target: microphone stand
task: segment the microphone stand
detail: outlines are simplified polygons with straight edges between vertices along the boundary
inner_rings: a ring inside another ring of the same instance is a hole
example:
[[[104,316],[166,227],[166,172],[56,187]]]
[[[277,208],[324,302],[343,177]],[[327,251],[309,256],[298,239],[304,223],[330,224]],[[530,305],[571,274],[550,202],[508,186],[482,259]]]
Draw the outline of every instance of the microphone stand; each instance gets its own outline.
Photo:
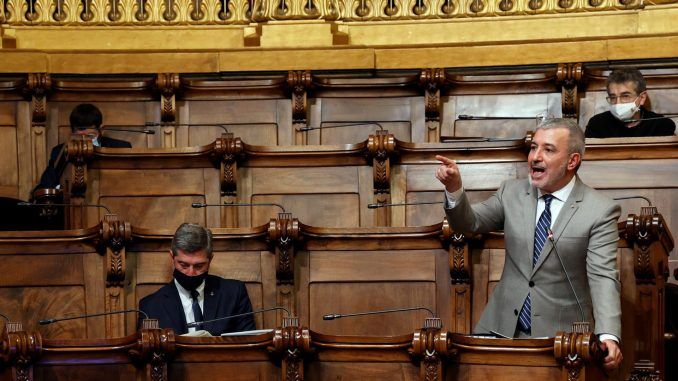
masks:
[[[41,325],[46,325],[51,324],[57,322],[78,319],[85,318],[102,316],[127,313],[132,312],[142,313],[145,317],[145,319],[149,319],[148,315],[143,311],[136,309],[129,309],[127,310],[122,310],[91,314],[79,315],[75,316],[54,318],[40,320],[39,323]]]
[[[237,314],[209,320],[205,320],[196,322],[187,323],[187,328],[193,328],[209,323],[245,316],[276,310],[284,310],[287,315],[286,319],[292,320],[290,312],[286,308],[277,306],[275,307],[267,308],[249,312]]]
[[[224,202],[224,204],[210,204],[194,202],[191,205],[192,208],[199,208],[217,206],[223,207],[223,206],[227,207],[234,206],[275,206],[281,209],[282,213],[286,213],[285,209],[282,205],[275,203],[232,203]]]

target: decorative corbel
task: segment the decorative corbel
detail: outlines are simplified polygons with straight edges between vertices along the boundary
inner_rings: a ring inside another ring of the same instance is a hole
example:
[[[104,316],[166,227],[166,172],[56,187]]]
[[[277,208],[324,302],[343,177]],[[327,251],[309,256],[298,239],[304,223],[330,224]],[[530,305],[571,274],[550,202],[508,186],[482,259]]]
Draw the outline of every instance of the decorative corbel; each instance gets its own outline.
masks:
[[[70,190],[71,196],[79,197],[83,197],[87,188],[87,165],[92,158],[94,153],[94,148],[93,143],[89,140],[81,140],[73,139],[68,142],[66,150],[67,157],[67,161],[72,164],[72,172]]]
[[[660,252],[651,250],[652,243],[658,242],[664,246],[666,254],[671,251],[673,247],[673,242],[667,237],[665,223],[662,215],[658,214],[656,207],[643,207],[640,215],[629,215],[627,219],[625,235],[628,242],[633,245],[634,251],[634,273],[637,284],[657,284],[659,280],[662,284],[669,277],[668,258]]]
[[[175,73],[158,73],[155,85],[156,89],[160,92],[160,107],[161,121],[163,124],[161,128],[162,138],[162,147],[176,147],[176,126],[170,124],[176,123],[176,116],[177,112],[176,103],[176,93],[181,87],[181,82],[179,74]]]
[[[7,322],[3,333],[0,339],[0,360],[11,367],[11,380],[16,381],[33,381],[33,365],[41,355],[42,351],[42,336],[37,332],[28,332],[24,331],[21,323],[13,322]]]
[[[567,374],[567,381],[577,381],[585,365],[590,364],[601,364],[605,355],[601,349],[596,337],[597,336],[590,332],[579,333],[581,332],[557,332],[554,341],[554,358],[564,367]]]
[[[294,318],[290,320],[296,320],[296,324],[290,323],[289,319],[282,327],[275,330],[272,345],[268,349],[272,354],[283,357],[281,362],[283,381],[304,381],[304,375],[303,358],[312,353],[310,331],[306,328],[298,327],[298,319]]]
[[[448,222],[447,218],[443,218],[441,239],[445,247],[447,247],[451,286],[452,290],[450,304],[455,312],[452,315],[452,320],[449,326],[454,328],[454,332],[466,333],[470,333],[471,329],[471,265],[469,244],[466,236],[462,233],[453,232]]]
[[[104,266],[106,273],[105,296],[105,312],[117,311],[125,309],[124,287],[124,283],[126,275],[126,256],[125,245],[131,241],[131,226],[129,222],[120,221],[117,215],[106,215],[100,223],[99,228],[98,245],[104,256]],[[123,314],[105,315],[105,331],[107,337],[120,337],[125,335],[125,319]]]
[[[578,89],[582,84],[582,80],[584,75],[583,64],[581,63],[572,63],[564,64],[558,64],[556,76],[556,84],[561,87],[562,97],[562,115],[566,118],[573,118],[577,119],[579,116],[579,104],[580,102]]]
[[[46,102],[47,94],[52,86],[51,77],[49,73],[29,73],[27,79],[24,89],[25,93],[31,96],[31,150],[35,159],[32,164],[32,178],[33,182],[39,182],[42,170],[47,166],[46,145],[47,144],[46,129],[47,107]]]
[[[293,127],[295,134],[295,142],[299,145],[304,145],[308,143],[308,133],[305,131],[298,131],[299,128],[307,126],[308,120],[308,110],[307,93],[312,87],[312,78],[311,71],[289,71],[287,78],[287,86],[291,96]]]
[[[379,204],[390,203],[390,161],[397,154],[395,138],[393,134],[389,134],[387,130],[377,130],[375,134],[368,137],[366,157],[372,161],[373,171],[374,203]],[[380,208],[375,212],[376,226],[389,226],[389,208]]]
[[[268,242],[275,254],[276,258],[276,265],[277,293],[276,298],[278,306],[282,306],[296,314],[295,294],[294,283],[295,253],[295,245],[298,241],[300,237],[300,228],[298,219],[292,217],[292,213],[279,213],[278,218],[270,220],[268,231]],[[282,318],[279,313],[278,322]]]
[[[220,188],[222,196],[237,196],[237,168],[238,160],[245,159],[243,141],[238,137],[234,137],[232,133],[225,133],[215,141],[214,149],[210,156],[214,162],[220,163]]]
[[[145,379],[153,381],[168,381],[167,364],[174,356],[176,349],[175,335],[173,329],[149,329],[143,328],[140,332],[140,336],[136,348],[130,351],[130,357],[143,364],[146,368],[146,375]]]
[[[409,351],[411,356],[417,359],[421,359],[419,379],[427,381],[441,380],[445,380],[445,369],[444,364],[447,358],[456,352],[448,350],[451,343],[451,337],[448,336],[448,332],[443,332],[441,319],[435,318],[427,318],[423,329],[414,332],[412,344],[412,348]]]
[[[420,86],[424,89],[425,103],[425,117],[427,136],[427,142],[439,142],[440,138],[440,130],[441,98],[440,96],[441,90],[445,83],[445,73],[444,69],[437,68],[433,69],[422,69],[420,75]]]

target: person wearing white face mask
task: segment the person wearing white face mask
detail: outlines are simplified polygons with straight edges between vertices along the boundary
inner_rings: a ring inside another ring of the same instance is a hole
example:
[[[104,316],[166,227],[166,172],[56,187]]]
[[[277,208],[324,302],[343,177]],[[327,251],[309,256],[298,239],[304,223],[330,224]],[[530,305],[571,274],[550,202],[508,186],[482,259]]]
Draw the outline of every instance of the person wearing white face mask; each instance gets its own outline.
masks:
[[[585,137],[590,138],[636,137],[649,136],[670,136],[675,134],[675,123],[670,119],[648,110],[644,106],[648,98],[645,80],[640,72],[635,69],[620,69],[612,72],[607,78],[606,85],[608,94],[607,99],[611,110],[596,115],[591,118],[586,128]]]

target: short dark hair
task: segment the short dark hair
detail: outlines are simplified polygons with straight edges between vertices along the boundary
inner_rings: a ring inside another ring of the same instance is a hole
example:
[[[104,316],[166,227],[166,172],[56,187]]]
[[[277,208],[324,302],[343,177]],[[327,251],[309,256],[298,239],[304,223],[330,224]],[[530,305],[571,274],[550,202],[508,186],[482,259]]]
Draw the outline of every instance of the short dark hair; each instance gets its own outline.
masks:
[[[177,254],[177,250],[180,250],[186,253],[193,253],[201,250],[205,250],[209,259],[213,258],[212,245],[212,234],[210,230],[203,227],[201,225],[189,223],[183,223],[177,229],[172,239],[171,246],[171,251],[173,256]]]
[[[98,129],[101,127],[102,121],[102,112],[95,106],[88,103],[83,103],[75,107],[72,111],[69,118],[71,129],[74,130],[80,128],[90,128],[93,126]]]
[[[606,89],[610,90],[609,89],[610,84],[621,84],[627,82],[631,82],[634,84],[636,93],[639,94],[646,90],[646,82],[643,76],[640,71],[634,68],[624,68],[622,69],[617,69],[611,72],[608,77],[606,81]]]

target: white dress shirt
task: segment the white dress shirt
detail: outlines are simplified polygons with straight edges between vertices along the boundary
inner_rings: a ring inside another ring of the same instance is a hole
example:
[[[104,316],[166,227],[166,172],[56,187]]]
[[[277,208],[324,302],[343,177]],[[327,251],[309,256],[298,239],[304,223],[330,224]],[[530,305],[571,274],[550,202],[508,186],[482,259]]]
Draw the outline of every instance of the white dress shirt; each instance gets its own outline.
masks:
[[[181,286],[178,281],[174,278],[174,282],[177,288],[187,323],[195,322],[194,314],[192,307],[192,300],[190,291]],[[204,316],[204,293],[205,281],[203,281],[199,287],[195,290],[199,293],[198,298],[199,304]],[[197,328],[193,327],[188,328],[188,332],[195,332]]]
[[[564,205],[575,185],[576,181],[576,175],[565,186],[551,194],[554,198],[552,199],[550,207],[551,215],[551,223],[550,227],[553,227]],[[445,194],[450,208],[454,207],[464,191],[463,187],[452,193],[450,193],[445,189]],[[543,198],[544,193],[538,188],[538,195],[537,208],[535,218],[535,227],[539,219],[545,208],[545,202]],[[613,340],[619,343],[619,339],[615,336],[610,334],[599,334],[599,341],[609,340]]]

